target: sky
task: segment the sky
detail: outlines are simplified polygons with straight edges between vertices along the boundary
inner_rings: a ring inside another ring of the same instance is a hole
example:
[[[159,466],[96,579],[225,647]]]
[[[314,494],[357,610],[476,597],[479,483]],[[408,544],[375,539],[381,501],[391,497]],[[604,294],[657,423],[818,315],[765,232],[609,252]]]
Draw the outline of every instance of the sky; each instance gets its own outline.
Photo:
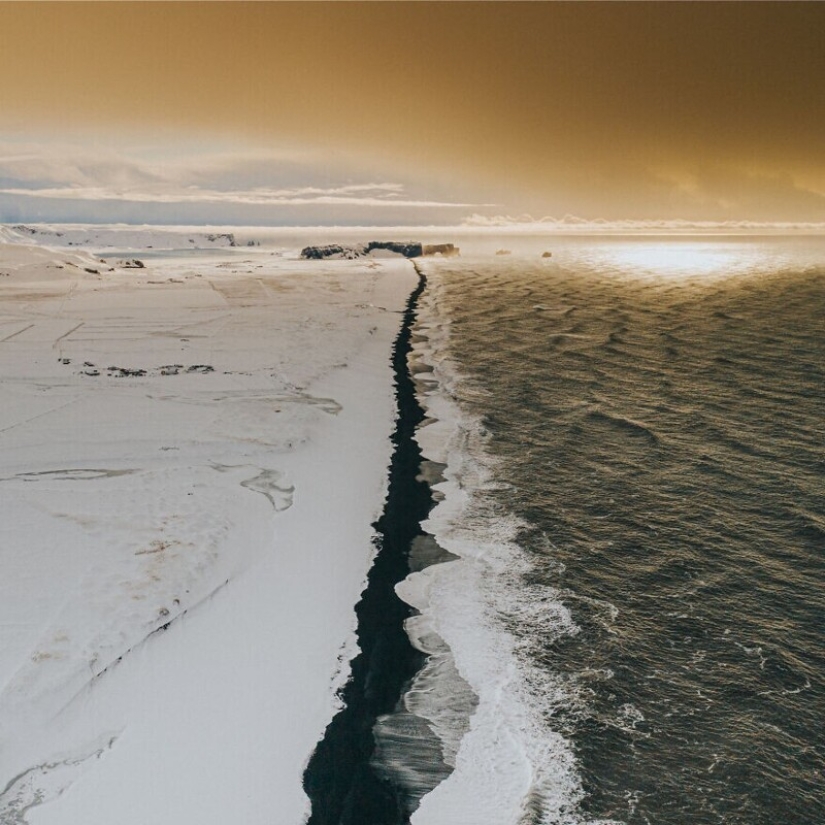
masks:
[[[575,216],[592,221],[825,222],[825,3],[608,2],[298,3],[196,2],[0,2],[0,220],[303,225],[504,223]]]

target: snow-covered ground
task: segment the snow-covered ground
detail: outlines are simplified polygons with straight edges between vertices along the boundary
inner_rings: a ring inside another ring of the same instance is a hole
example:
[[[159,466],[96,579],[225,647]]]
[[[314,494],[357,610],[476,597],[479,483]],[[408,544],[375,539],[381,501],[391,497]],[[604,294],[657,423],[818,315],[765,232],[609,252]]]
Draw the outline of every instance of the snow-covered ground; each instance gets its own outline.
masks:
[[[395,411],[389,357],[416,274],[407,260],[301,261],[295,251],[225,246],[226,239],[182,233],[168,241],[169,257],[157,252],[161,235],[130,232],[111,243],[73,228],[71,240],[0,227],[0,823],[43,825],[297,825],[307,810],[300,780],[304,765],[335,709],[335,695],[353,651],[354,609],[373,554],[371,525],[383,507]],[[126,266],[106,248],[131,249],[135,258],[152,245],[143,269]]]

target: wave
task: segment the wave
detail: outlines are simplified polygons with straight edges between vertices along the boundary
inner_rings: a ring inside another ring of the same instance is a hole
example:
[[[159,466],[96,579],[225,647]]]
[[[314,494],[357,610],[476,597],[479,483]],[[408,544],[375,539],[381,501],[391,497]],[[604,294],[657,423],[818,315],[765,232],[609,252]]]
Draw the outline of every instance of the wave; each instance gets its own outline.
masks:
[[[461,558],[427,572],[423,615],[452,651],[457,671],[478,699],[457,749],[454,773],[422,799],[414,825],[448,823],[582,823],[589,816],[662,823],[723,822],[739,815],[754,823],[823,821],[813,771],[823,697],[815,678],[821,654],[822,578],[821,411],[823,274],[806,263],[822,259],[822,242],[785,241],[734,246],[719,278],[667,280],[656,263],[637,276],[613,262],[643,259],[641,243],[556,243],[552,268],[529,259],[423,262],[432,284],[421,309],[417,372],[430,423],[419,432],[420,443],[442,471],[433,481],[443,500],[426,525],[439,544]],[[753,797],[753,777],[770,792]],[[705,250],[714,261],[729,242]],[[804,743],[805,752],[787,747],[790,740]],[[578,307],[569,320],[560,314],[568,306]],[[681,255],[678,243],[660,257]],[[746,752],[749,772],[738,769]]]
[[[587,412],[587,418],[591,425],[605,425],[615,431],[630,437],[640,438],[653,446],[658,445],[659,438],[652,428],[643,423],[624,416],[611,414],[599,409]]]
[[[460,404],[466,380],[450,353],[451,324],[444,307],[437,268],[427,268],[428,288],[421,299],[410,366],[427,419],[415,435],[426,459],[443,468],[432,486],[438,503],[422,526],[453,559],[416,571],[396,588],[400,596],[420,612],[407,625],[413,642],[430,655],[429,664],[406,696],[406,704],[429,721],[442,742],[443,757],[455,770],[422,800],[411,821],[415,825],[453,825],[458,821],[479,825],[569,825],[588,821],[579,808],[584,795],[572,745],[550,724],[555,712],[577,703],[568,682],[532,665],[525,647],[531,629],[547,640],[579,632],[557,590],[525,581],[532,564],[517,540],[525,525],[501,507],[496,496],[502,485],[496,478],[496,464],[486,448],[488,435],[481,421]],[[511,629],[516,625],[529,633],[516,635]]]

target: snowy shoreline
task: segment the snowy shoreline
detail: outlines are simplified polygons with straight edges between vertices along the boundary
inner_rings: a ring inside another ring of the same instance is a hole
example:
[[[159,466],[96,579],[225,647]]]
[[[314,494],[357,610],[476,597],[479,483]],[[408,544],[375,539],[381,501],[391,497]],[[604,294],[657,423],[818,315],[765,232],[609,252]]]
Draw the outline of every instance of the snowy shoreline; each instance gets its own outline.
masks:
[[[0,379],[4,387],[0,418],[3,544],[0,610],[0,820],[12,823],[108,824],[300,822],[308,810],[300,779],[305,763],[332,716],[354,649],[354,610],[374,553],[372,524],[383,508],[395,413],[390,353],[417,276],[404,260],[304,262],[292,251],[258,247],[152,257],[142,269],[126,268],[79,250],[38,246],[5,229],[0,249]],[[140,237],[130,239],[139,258]]]

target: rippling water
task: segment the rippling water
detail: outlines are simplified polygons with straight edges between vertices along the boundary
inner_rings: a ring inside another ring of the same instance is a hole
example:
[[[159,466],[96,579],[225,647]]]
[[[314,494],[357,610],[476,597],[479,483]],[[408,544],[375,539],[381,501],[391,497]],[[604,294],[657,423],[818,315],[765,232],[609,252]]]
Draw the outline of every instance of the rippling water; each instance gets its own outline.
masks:
[[[453,390],[459,403],[481,419],[490,436],[485,448],[496,458],[497,501],[524,523],[518,538],[531,563],[522,577],[525,592],[537,584],[555,591],[576,625],[572,632],[543,634],[534,621],[521,628],[517,609],[506,620],[528,665],[553,674],[566,684],[567,706],[548,705],[545,723],[571,742],[586,795],[581,805],[584,817],[660,825],[821,825],[825,820],[825,241],[813,239],[749,239],[737,241],[554,241],[550,260],[537,255],[475,256],[429,266],[441,286],[444,312],[451,318],[450,351],[465,377]]]

